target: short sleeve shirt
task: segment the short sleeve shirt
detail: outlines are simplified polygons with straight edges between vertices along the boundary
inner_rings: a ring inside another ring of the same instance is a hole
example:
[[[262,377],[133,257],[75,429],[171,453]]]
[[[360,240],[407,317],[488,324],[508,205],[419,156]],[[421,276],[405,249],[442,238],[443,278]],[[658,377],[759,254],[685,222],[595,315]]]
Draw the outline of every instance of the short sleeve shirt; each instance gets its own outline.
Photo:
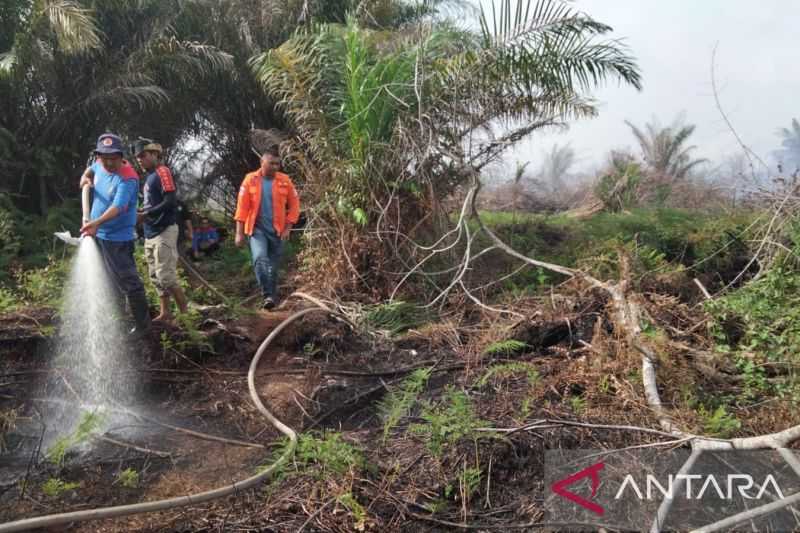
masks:
[[[138,175],[128,162],[123,160],[122,165],[118,171],[114,173],[108,172],[98,159],[90,166],[94,173],[94,194],[91,212],[91,219],[97,219],[111,207],[116,207],[121,211],[118,216],[100,225],[97,230],[97,238],[112,241],[129,241],[135,239],[135,228],[137,215]]]
[[[274,233],[275,232],[273,224],[273,204],[272,187],[274,179],[262,178],[262,182],[261,205],[258,220],[256,225],[261,231]]]
[[[176,191],[175,183],[169,168],[163,165],[159,165],[156,169],[145,178],[145,183],[143,193],[144,200],[143,208],[146,209],[159,205],[164,199],[165,194]],[[177,223],[177,219],[176,206],[161,211],[158,215],[150,215],[146,216],[143,223],[144,235],[147,239],[153,238],[157,236],[170,226]]]

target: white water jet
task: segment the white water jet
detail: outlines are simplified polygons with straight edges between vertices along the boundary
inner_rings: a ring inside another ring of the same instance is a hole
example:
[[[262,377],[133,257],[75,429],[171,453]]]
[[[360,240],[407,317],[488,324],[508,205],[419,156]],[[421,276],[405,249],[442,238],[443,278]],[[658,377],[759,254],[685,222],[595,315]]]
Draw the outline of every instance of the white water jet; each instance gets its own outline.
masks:
[[[125,332],[125,319],[121,303],[122,299],[107,272],[97,243],[91,238],[83,238],[73,259],[69,280],[65,288],[61,314],[62,319],[56,347],[55,365],[65,369],[64,375],[84,404],[73,409],[62,409],[50,419],[50,429],[61,435],[74,430],[82,416],[88,412],[103,412],[115,403],[128,404],[133,400],[135,373],[131,371],[129,340]],[[72,391],[65,383],[60,393],[64,400],[78,402]]]

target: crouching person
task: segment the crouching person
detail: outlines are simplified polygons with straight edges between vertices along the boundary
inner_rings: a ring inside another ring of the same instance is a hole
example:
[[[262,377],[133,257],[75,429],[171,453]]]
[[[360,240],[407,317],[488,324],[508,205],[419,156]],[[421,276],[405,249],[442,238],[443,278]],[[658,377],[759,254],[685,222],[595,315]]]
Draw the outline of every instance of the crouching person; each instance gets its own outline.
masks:
[[[137,219],[138,183],[139,178],[135,170],[123,157],[122,141],[117,135],[106,133],[98,138],[95,154],[96,160],[84,171],[80,183],[81,188],[88,183],[94,190],[90,219],[82,221],[81,233],[95,238],[101,252],[105,267],[119,295],[126,297],[136,325],[129,333],[139,338],[150,330],[149,308],[143,283],[138,273],[134,257],[135,228]]]
[[[201,255],[209,256],[219,248],[219,234],[216,227],[212,225],[207,217],[203,217],[199,227],[193,232],[192,253],[195,260],[200,259]]]
[[[176,186],[169,168],[161,163],[162,146],[150,140],[140,139],[134,146],[135,155],[146,174],[143,192],[144,202],[139,214],[143,227],[145,239],[145,252],[150,278],[159,293],[160,313],[154,320],[161,322],[168,322],[172,320],[171,305],[171,297],[174,297],[179,310],[184,314],[187,310],[187,301],[179,282],[177,273],[179,228],[178,227],[178,207]]]

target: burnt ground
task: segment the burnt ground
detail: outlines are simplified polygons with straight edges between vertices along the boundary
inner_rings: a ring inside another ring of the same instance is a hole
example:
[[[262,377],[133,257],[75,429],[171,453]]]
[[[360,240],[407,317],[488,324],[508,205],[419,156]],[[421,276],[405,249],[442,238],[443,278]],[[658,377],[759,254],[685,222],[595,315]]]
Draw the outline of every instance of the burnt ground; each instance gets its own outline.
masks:
[[[70,531],[370,531],[451,531],[463,524],[494,530],[543,530],[522,525],[544,520],[543,458],[545,449],[616,448],[654,442],[655,437],[633,432],[555,425],[532,431],[518,429],[536,420],[548,419],[658,427],[641,394],[638,357],[622,347],[608,319],[607,303],[595,293],[514,302],[529,318],[486,323],[470,309],[392,338],[351,330],[348,325],[317,312],[287,327],[265,354],[255,379],[261,399],[277,417],[303,435],[334,435],[364,458],[334,469],[342,450],[302,448],[277,478],[260,487],[206,505],[71,525]],[[155,337],[140,345],[120,383],[136,383],[125,390],[112,390],[116,408],[102,428],[83,442],[70,447],[61,465],[44,457],[54,438],[43,438],[44,425],[57,426],[58,417],[75,417],[89,408],[82,406],[83,377],[53,359],[54,314],[39,309],[0,318],[0,412],[5,416],[0,467],[0,523],[33,516],[162,499],[209,490],[251,476],[260,465],[269,464],[283,444],[279,433],[258,414],[248,395],[246,372],[257,346],[291,311],[251,312],[230,321],[219,309],[207,308],[199,330],[209,345],[204,348],[179,343],[183,334],[170,328],[164,334],[182,349],[168,348]],[[441,449],[432,449],[434,422],[424,414],[447,403],[454,391],[464,391],[477,426],[509,429],[501,434],[476,431],[448,441],[468,415],[460,411],[443,422]],[[698,320],[682,303],[654,296],[644,302],[654,323],[669,324],[678,340],[699,342],[691,328]],[[385,429],[386,416],[379,406],[417,368],[431,368],[431,376],[397,424]],[[681,353],[673,351],[661,363],[665,402],[675,401],[686,383],[710,389]],[[796,423],[794,411],[774,404],[749,410],[742,434],[755,434]],[[485,348],[493,341],[509,338],[525,342],[524,348],[490,353]],[[78,485],[55,495],[47,495],[42,487],[51,478]],[[123,486],[118,475],[129,468],[140,476],[135,486]],[[676,410],[676,416],[689,428],[698,423],[694,412]],[[208,440],[208,435],[239,441],[234,443]],[[479,471],[470,484],[466,472]]]
[[[319,514],[309,530],[351,531],[356,526],[378,531],[450,530],[429,512],[433,503],[454,507],[456,514],[467,502],[480,510],[471,520],[484,516],[493,523],[531,521],[540,516],[542,438],[521,432],[506,439],[482,439],[476,442],[493,467],[482,502],[459,501],[453,475],[475,453],[469,441],[439,458],[431,456],[422,439],[398,427],[383,441],[383,423],[375,404],[409,372],[396,370],[434,366],[435,370],[420,401],[433,401],[447,385],[467,386],[476,370],[437,338],[437,331],[410,334],[398,342],[356,334],[339,321],[314,314],[284,331],[262,360],[256,380],[262,400],[278,418],[297,430],[340,431],[343,439],[365,453],[365,467],[339,476],[296,470],[263,488],[201,507],[73,525],[74,531],[180,531],[241,529],[294,532],[327,502],[329,512]],[[41,425],[66,405],[79,410],[80,378],[51,359],[52,342],[37,332],[52,324],[52,315],[6,317],[3,344],[1,410],[16,414],[14,428],[6,432],[0,471],[5,471],[0,488],[0,522],[45,514],[148,501],[203,491],[250,476],[260,464],[267,463],[279,444],[279,434],[256,413],[247,393],[246,371],[257,345],[289,312],[255,313],[209,336],[228,349],[220,353],[164,354],[158,342],[143,345],[133,374],[138,382],[131,407],[145,419],[112,413],[113,421],[89,441],[71,448],[61,466],[46,460]],[[503,418],[513,426],[518,406],[495,399],[526,392],[528,382],[512,378],[496,398],[494,387],[473,391],[482,418]],[[363,524],[356,524],[349,509],[329,498],[349,492],[369,511]],[[265,446],[258,448],[210,441],[158,425],[155,421],[190,430]],[[56,496],[45,495],[42,486],[50,477],[79,485]],[[129,467],[140,474],[137,487],[122,487],[117,475]],[[549,342],[558,341],[561,334],[555,331]],[[99,434],[119,443],[99,440]]]

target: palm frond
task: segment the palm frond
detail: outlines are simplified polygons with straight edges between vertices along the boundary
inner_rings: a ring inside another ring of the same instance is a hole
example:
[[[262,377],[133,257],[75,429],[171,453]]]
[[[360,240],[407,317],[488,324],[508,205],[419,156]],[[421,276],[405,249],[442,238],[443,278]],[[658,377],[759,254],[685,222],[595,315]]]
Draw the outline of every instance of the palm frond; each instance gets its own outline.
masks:
[[[258,154],[262,154],[270,148],[277,145],[278,146],[287,141],[288,135],[284,132],[273,128],[268,130],[258,129],[252,129],[249,135],[251,145]]]
[[[16,64],[18,59],[16,49],[12,48],[9,52],[0,53],[0,74],[7,74],[13,69]]]
[[[778,134],[782,139],[781,144],[787,152],[793,152],[798,155],[794,157],[800,157],[800,123],[795,117],[792,120],[791,128],[779,128]]]
[[[674,175],[674,173],[682,161],[690,159],[688,154],[695,146],[687,147],[683,146],[685,142],[694,130],[694,125],[681,127],[672,126],[659,131],[656,136],[656,146],[654,167],[660,170],[669,172]]]
[[[674,175],[678,178],[684,178],[688,176],[697,166],[707,163],[709,159],[703,158],[691,160],[691,159],[686,160],[679,166],[674,170]]]
[[[129,61],[134,69],[141,68],[142,63],[164,66],[186,82],[191,82],[200,76],[205,76],[233,69],[233,56],[213,46],[190,41],[183,41],[171,36],[154,39],[142,52],[141,57],[134,62]]]
[[[251,58],[250,66],[256,78],[275,101],[277,106],[287,114],[299,135],[307,144],[314,157],[320,161],[330,160],[336,153],[331,147],[336,141],[330,134],[332,126],[330,118],[337,112],[332,98],[323,98],[333,92],[324,89],[335,83],[331,78],[332,73],[343,73],[342,52],[333,50],[342,43],[336,36],[338,29],[331,26],[318,27],[317,34],[299,33],[280,46]]]
[[[93,17],[91,10],[83,8],[77,3],[71,0],[47,0],[44,5],[44,11],[60,48],[67,53],[78,53],[100,48],[102,44],[101,33]]]
[[[449,78],[443,85],[452,87],[451,101],[469,100],[478,109],[494,109],[497,118],[536,120],[544,116],[562,119],[593,116],[596,111],[593,103],[586,93],[597,85],[613,78],[640,88],[639,69],[621,41],[597,41],[596,36],[609,32],[610,27],[572,9],[565,3],[557,0],[521,1],[513,4],[508,0],[503,0],[498,9],[493,2],[491,18],[482,11],[480,46],[448,62]]]
[[[653,148],[651,140],[657,136],[657,133],[654,133],[650,127],[650,124],[647,125],[648,130],[647,134],[631,122],[625,119],[625,124],[629,127],[636,138],[645,159],[648,160],[652,157],[653,152]]]
[[[643,158],[652,171],[656,173],[678,179],[686,177],[690,171],[700,164],[707,161],[703,159],[694,159],[691,154],[697,147],[693,145],[687,146],[687,142],[695,130],[695,125],[683,125],[683,118],[679,116],[669,127],[662,127],[658,121],[654,119],[646,124],[643,130],[629,121],[625,121],[639,143]]]
[[[481,26],[484,50],[493,52],[496,60],[507,73],[521,75],[528,86],[533,82],[558,82],[564,87],[572,87],[577,81],[582,89],[588,89],[611,78],[616,78],[641,89],[641,77],[637,67],[621,40],[595,41],[596,36],[610,32],[613,28],[573,9],[562,0],[519,0],[512,4],[511,0],[502,0],[498,14],[493,1],[491,29],[484,10],[481,15]]]
[[[100,105],[134,105],[139,109],[157,106],[166,103],[170,100],[169,94],[160,86],[153,84],[137,84],[136,81],[145,81],[149,78],[143,77],[139,79],[126,77],[115,80],[98,88],[82,102],[83,107],[88,109]]]

